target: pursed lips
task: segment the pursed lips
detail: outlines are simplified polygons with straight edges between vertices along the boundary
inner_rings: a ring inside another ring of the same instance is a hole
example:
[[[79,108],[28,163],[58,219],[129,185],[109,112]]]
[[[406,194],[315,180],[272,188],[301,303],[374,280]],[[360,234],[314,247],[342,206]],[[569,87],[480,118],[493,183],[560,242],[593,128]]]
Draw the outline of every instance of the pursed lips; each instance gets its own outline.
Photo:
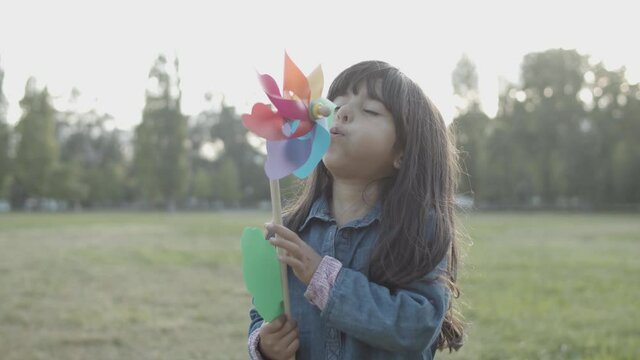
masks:
[[[336,127],[332,127],[330,130],[331,135],[334,136],[340,136],[344,135],[341,130]]]

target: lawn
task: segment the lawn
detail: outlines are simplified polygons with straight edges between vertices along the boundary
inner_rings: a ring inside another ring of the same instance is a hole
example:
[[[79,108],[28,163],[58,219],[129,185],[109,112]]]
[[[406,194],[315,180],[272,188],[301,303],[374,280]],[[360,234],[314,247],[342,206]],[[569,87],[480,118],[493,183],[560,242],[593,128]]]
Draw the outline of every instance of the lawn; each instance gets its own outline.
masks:
[[[176,213],[0,214],[0,360],[58,359],[62,360],[87,359],[246,359],[246,331],[250,298],[243,285],[240,267],[239,236],[244,226],[259,226],[271,216],[263,212],[222,212],[218,213]],[[495,213],[469,213],[461,216],[464,231],[470,239],[463,242],[465,255],[460,277],[463,294],[459,302],[468,323],[468,341],[461,351],[453,355],[441,354],[439,359],[638,359],[640,353],[640,214]]]

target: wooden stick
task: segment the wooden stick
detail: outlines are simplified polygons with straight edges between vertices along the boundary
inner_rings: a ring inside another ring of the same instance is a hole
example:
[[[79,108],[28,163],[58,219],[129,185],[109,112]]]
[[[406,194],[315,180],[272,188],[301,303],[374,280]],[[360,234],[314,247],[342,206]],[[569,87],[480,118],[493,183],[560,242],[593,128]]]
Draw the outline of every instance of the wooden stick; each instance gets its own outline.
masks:
[[[279,180],[270,180],[270,188],[273,220],[274,224],[283,225]],[[291,312],[290,305],[288,284],[287,265],[280,261],[280,270],[284,308],[285,313],[288,319],[290,319]],[[278,248],[278,252],[280,255],[284,255],[285,250]],[[289,359],[291,360],[295,360],[295,354]],[[277,233],[275,237],[279,237]]]

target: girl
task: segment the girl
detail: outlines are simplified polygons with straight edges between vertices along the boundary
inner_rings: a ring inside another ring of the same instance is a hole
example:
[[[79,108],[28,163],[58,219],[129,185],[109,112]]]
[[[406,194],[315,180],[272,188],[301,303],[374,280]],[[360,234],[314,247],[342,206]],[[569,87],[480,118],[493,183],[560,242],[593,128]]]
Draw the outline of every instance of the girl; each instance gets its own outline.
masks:
[[[287,252],[280,260],[289,265],[289,286],[291,306],[291,319],[284,315],[266,324],[254,309],[250,310],[249,352],[252,359],[288,359],[295,354],[298,360],[315,359],[432,359],[437,349],[458,349],[462,346],[463,328],[452,306],[451,298],[459,295],[456,283],[457,253],[454,218],[454,200],[457,159],[451,136],[439,112],[417,85],[394,67],[379,61],[366,61],[355,65],[342,72],[331,85],[328,96],[337,106],[330,147],[323,160],[305,181],[304,188],[295,202],[283,212],[285,227],[265,223],[269,235],[278,234],[280,238],[267,237],[271,243]]]

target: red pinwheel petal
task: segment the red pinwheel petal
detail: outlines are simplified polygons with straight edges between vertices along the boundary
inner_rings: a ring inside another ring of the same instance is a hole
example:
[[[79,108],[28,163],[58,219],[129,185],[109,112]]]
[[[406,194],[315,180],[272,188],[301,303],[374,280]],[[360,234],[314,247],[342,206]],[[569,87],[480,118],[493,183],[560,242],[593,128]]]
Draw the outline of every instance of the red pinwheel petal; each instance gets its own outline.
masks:
[[[253,106],[251,114],[242,114],[242,120],[243,124],[248,130],[261,137],[270,140],[283,140],[288,138],[282,133],[282,128],[284,124],[284,119],[279,113],[273,112],[270,106],[262,103],[257,103]]]
[[[308,80],[304,74],[290,58],[285,51],[284,79],[283,86],[284,98],[296,98],[289,95],[291,92],[301,100],[303,100],[308,105],[310,97],[310,89]]]

